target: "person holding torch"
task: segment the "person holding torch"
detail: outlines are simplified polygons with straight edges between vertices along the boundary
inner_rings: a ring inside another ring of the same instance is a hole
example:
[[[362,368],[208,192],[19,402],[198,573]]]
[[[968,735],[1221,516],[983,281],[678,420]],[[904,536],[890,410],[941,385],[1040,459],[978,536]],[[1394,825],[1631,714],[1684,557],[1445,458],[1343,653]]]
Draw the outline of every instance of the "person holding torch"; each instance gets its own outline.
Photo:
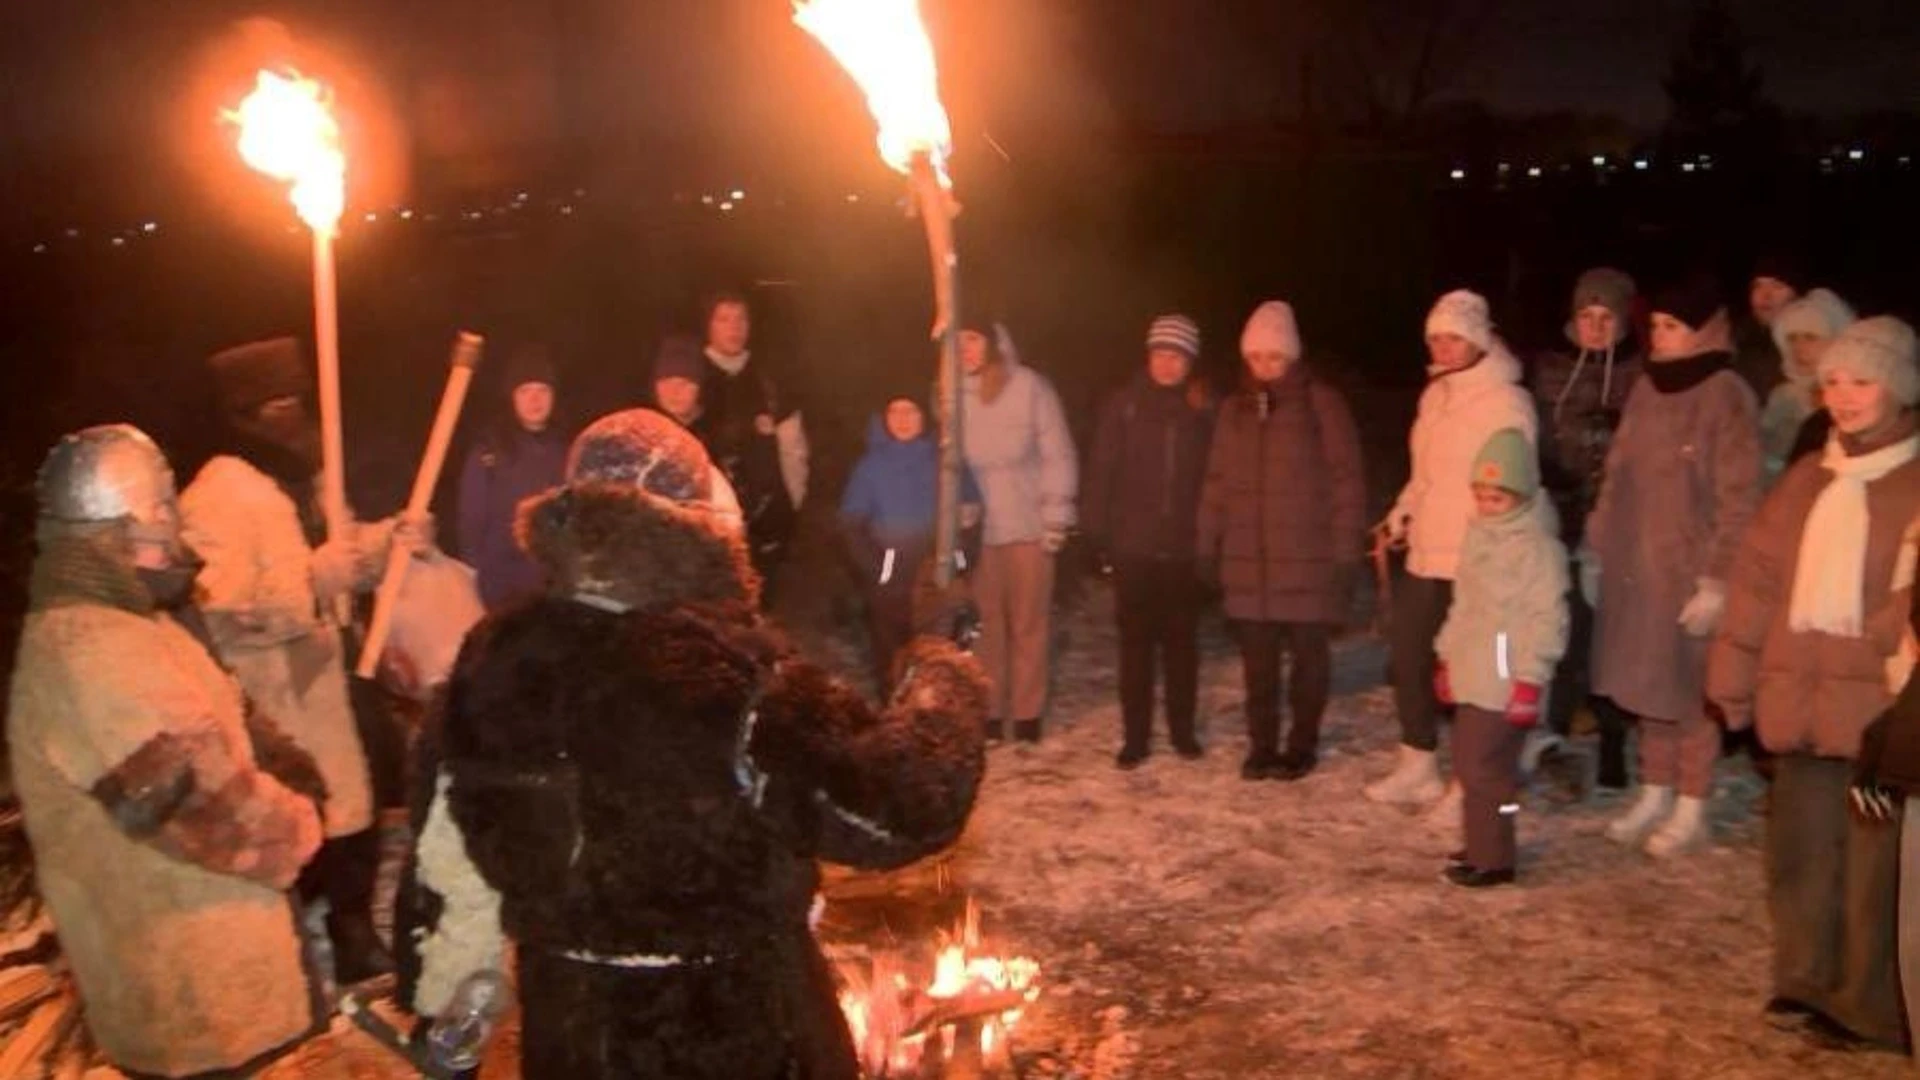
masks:
[[[371,592],[379,582],[391,543],[421,551],[432,546],[431,518],[363,524],[348,519],[346,530],[332,536],[319,499],[320,430],[312,403],[312,366],[296,339],[284,338],[238,346],[215,355],[209,362],[227,428],[227,446],[204,466],[180,499],[185,536],[205,561],[198,594],[216,650],[254,702],[281,721],[290,737],[315,759],[328,790],[322,808],[326,842],[299,882],[303,897],[326,900],[338,982],[347,985],[391,971],[391,958],[373,929],[372,902],[380,851],[368,762],[350,704],[341,629],[332,619],[339,600]]]

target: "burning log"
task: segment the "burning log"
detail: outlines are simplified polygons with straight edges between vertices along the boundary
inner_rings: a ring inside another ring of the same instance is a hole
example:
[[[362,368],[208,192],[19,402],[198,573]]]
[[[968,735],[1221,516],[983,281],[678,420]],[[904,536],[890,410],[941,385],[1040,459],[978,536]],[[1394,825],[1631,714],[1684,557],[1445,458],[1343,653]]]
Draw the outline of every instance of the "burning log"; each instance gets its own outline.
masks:
[[[912,1038],[930,1033],[942,1027],[961,1024],[968,1021],[988,1020],[1023,1009],[1029,1002],[1029,992],[1015,989],[997,990],[982,989],[968,992],[956,997],[932,999],[926,1011],[902,1033],[902,1038]]]
[[[71,990],[66,990],[36,1010],[0,1052],[0,1076],[13,1077],[28,1075],[28,1066],[44,1062],[50,1054],[71,1032],[79,1020],[80,1012],[77,999]]]
[[[48,966],[35,964],[11,969],[0,973],[0,1023],[10,1022],[62,988],[62,982]],[[11,1075],[0,1071],[0,1076]]]

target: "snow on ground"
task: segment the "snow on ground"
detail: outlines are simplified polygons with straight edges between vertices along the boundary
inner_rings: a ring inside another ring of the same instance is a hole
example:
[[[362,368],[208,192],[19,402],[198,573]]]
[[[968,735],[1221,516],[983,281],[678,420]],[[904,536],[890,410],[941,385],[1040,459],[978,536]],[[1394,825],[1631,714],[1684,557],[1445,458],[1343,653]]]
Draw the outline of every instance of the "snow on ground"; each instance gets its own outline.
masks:
[[[1758,1012],[1768,993],[1769,931],[1760,874],[1758,783],[1743,765],[1725,764],[1716,806],[1719,846],[1680,863],[1660,864],[1606,842],[1600,831],[1618,804],[1530,811],[1522,818],[1523,874],[1518,887],[1473,893],[1442,884],[1437,875],[1454,838],[1411,815],[1365,802],[1359,788],[1388,767],[1395,736],[1378,645],[1361,638],[1342,643],[1319,771],[1298,784],[1244,783],[1238,661],[1216,625],[1207,634],[1201,713],[1209,755],[1192,764],[1162,752],[1135,774],[1113,768],[1119,724],[1111,677],[1115,649],[1106,589],[1092,584],[1063,625],[1052,723],[1042,745],[995,748],[979,808],[950,867],[955,887],[979,898],[989,945],[1042,961],[1045,992],[1014,1032],[1018,1076],[1099,1080],[1309,1078],[1676,1078],[1892,1078],[1912,1075],[1902,1057],[1824,1052],[1765,1026]],[[320,1041],[271,1076],[382,1078],[408,1075],[357,1033]],[[855,637],[818,610],[796,616],[812,653],[864,671]],[[900,901],[883,919],[893,932],[914,934],[951,916],[957,894]],[[490,1080],[509,1080],[512,1031],[490,1061]],[[827,925],[862,922],[842,910]]]

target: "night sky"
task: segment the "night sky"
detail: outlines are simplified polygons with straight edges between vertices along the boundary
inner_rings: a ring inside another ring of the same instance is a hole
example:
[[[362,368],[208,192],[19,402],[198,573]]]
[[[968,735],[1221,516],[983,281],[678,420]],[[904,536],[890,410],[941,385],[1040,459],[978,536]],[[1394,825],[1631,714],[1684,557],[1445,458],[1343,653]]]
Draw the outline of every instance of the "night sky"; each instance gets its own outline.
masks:
[[[193,123],[180,104],[230,26],[250,14],[282,19],[304,43],[346,59],[370,94],[412,101],[412,138],[428,143],[484,140],[535,142],[560,130],[597,143],[632,137],[683,137],[738,149],[864,139],[864,112],[823,55],[788,22],[786,0],[406,0],[293,0],[264,8],[218,0],[92,0],[69,4],[6,3],[0,17],[0,153],[15,159],[48,152],[179,143]],[[1141,132],[1241,130],[1296,109],[1298,60],[1329,0],[1208,4],[1182,0],[927,0],[961,134],[984,128],[1008,145],[1075,126]],[[1506,0],[1483,34],[1445,59],[1447,96],[1481,98],[1502,111],[1581,109],[1656,125],[1665,108],[1658,80],[1693,0]],[[1920,8],[1911,0],[1731,0],[1775,99],[1795,113],[1920,108]],[[1223,11],[1256,11],[1258,32]]]

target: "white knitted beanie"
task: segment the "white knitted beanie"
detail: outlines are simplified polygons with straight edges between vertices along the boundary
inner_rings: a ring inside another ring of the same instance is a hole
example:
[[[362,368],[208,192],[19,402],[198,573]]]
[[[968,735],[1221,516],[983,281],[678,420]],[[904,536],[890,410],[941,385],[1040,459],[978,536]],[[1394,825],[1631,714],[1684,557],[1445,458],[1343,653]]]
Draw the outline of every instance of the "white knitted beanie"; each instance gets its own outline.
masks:
[[[1483,351],[1491,350],[1494,339],[1494,335],[1488,302],[1484,297],[1467,290],[1456,290],[1441,297],[1427,318],[1425,333],[1429,336],[1442,333],[1454,334],[1472,343]]]
[[[1858,321],[1841,333],[1820,360],[1819,369],[1823,380],[1829,372],[1843,372],[1884,385],[1897,401],[1909,409],[1920,403],[1920,358],[1913,328],[1897,318],[1882,316]]]

